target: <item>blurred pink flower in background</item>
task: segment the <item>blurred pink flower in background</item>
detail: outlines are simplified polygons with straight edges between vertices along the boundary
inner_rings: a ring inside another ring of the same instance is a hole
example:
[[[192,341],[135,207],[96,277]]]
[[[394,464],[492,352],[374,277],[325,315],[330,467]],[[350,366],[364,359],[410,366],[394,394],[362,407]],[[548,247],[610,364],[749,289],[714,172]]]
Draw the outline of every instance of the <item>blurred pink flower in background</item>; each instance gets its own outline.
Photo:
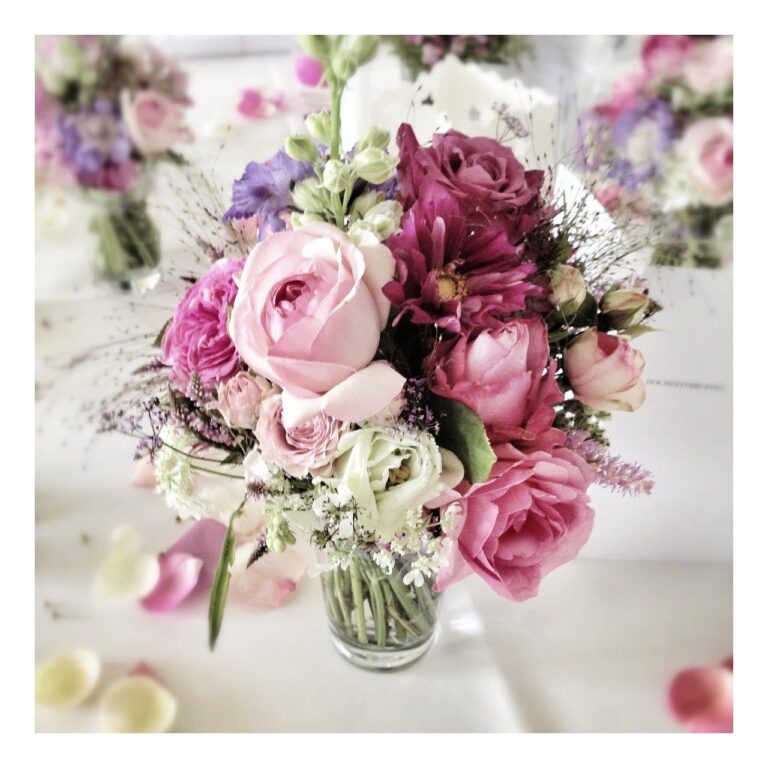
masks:
[[[123,116],[134,144],[143,154],[154,154],[166,152],[179,142],[188,142],[193,140],[193,136],[185,121],[185,113],[183,105],[174,101],[162,94],[154,91],[144,90],[131,95],[126,92],[123,97]]]
[[[328,85],[324,78],[324,66],[319,60],[311,56],[304,54],[298,54],[295,59],[294,66],[297,79],[304,85],[311,87],[315,87],[319,85]]]
[[[282,91],[277,91],[273,93],[264,91],[258,88],[247,88],[242,91],[239,103],[237,109],[242,116],[251,119],[264,119],[272,116],[285,105],[285,93]]]
[[[651,35],[644,41],[642,49],[642,58],[645,71],[650,77],[656,80],[663,80],[679,77],[683,70],[683,66],[688,59],[693,43],[692,39],[686,35]]]
[[[690,731],[698,733],[733,733],[733,660],[731,656],[718,667],[701,667],[685,669],[677,674],[670,683],[668,695],[668,704],[673,717]]]
[[[676,152],[680,158],[686,162],[691,179],[691,185],[704,204],[717,207],[729,203],[733,198],[733,120],[729,117],[710,117],[699,120],[688,127],[676,147]]]

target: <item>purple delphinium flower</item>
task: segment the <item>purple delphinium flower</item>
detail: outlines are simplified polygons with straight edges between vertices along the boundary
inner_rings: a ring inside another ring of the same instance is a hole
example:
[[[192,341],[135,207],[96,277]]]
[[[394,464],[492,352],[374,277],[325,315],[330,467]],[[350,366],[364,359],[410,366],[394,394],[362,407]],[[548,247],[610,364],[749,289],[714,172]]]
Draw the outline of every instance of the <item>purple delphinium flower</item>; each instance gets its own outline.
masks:
[[[117,105],[107,99],[100,99],[83,109],[60,117],[56,124],[57,138],[63,159],[73,171],[79,182],[85,186],[125,191],[135,178],[135,167],[131,157],[132,145],[127,127],[120,119]]]
[[[632,107],[616,117],[611,130],[611,140],[615,153],[611,169],[611,176],[616,179],[629,190],[634,190],[642,183],[656,176],[659,170],[660,161],[671,145],[675,135],[675,124],[673,115],[668,105],[660,100],[638,99]]]
[[[224,221],[251,217],[255,215],[259,217],[259,240],[263,239],[269,230],[276,232],[285,230],[285,224],[279,215],[292,208],[291,188],[295,182],[305,179],[313,173],[312,165],[307,162],[297,161],[290,158],[284,150],[280,149],[272,158],[265,163],[252,162],[248,164],[242,177],[233,183],[232,194],[232,204],[224,215]]]
[[[650,494],[654,485],[650,471],[635,463],[625,462],[618,457],[609,453],[606,447],[596,441],[586,432],[582,430],[574,430],[566,433],[565,446],[578,454],[592,466],[596,474],[595,482],[614,491],[635,496]]]

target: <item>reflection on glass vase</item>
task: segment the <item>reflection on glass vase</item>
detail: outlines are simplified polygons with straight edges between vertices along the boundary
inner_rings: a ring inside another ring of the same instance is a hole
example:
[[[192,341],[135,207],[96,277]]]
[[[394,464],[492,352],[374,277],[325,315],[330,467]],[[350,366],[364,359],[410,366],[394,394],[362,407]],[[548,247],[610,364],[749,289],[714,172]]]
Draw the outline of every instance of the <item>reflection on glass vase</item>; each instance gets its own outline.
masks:
[[[125,291],[149,291],[159,283],[161,250],[159,233],[149,213],[145,193],[130,192],[123,194],[100,195],[98,199],[98,209],[91,218],[90,229],[97,237],[97,246],[95,261],[95,269],[98,279],[108,282]]]
[[[391,573],[384,572],[368,555],[357,553],[350,557],[349,566],[324,572],[321,577],[325,601],[334,645],[342,656],[355,665],[368,669],[393,670],[412,663],[426,653],[434,640],[439,594],[433,591],[433,579],[424,578],[418,585],[413,581],[405,583],[404,579],[410,572],[411,558],[396,559]]]

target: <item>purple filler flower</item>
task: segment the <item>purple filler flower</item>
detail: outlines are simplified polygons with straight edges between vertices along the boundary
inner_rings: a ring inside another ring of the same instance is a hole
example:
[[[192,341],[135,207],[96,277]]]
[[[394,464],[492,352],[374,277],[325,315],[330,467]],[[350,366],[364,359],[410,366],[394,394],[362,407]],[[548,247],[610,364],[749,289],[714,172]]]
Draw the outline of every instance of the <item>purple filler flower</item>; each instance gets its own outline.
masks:
[[[281,148],[267,163],[252,162],[248,164],[242,177],[233,183],[231,206],[224,215],[224,220],[247,218],[257,215],[260,221],[259,240],[263,239],[269,229],[273,232],[282,231],[286,227],[279,215],[292,207],[291,189],[294,183],[310,176],[313,172],[311,163],[294,160]]]

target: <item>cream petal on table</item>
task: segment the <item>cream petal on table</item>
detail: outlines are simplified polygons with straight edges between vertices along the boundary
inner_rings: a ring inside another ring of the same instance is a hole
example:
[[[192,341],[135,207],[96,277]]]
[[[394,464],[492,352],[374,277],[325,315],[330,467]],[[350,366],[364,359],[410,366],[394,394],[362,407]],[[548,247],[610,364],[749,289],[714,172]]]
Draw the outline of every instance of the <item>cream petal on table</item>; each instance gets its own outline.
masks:
[[[105,693],[99,705],[99,723],[102,731],[116,733],[160,733],[169,730],[175,720],[177,712],[177,701],[170,692],[151,677],[143,674],[135,674],[118,680],[111,685]]]
[[[111,550],[98,569],[94,584],[95,595],[101,600],[112,602],[121,602],[141,599],[153,590],[160,576],[160,567],[157,557],[140,551],[141,541],[136,531],[129,526],[124,526],[114,530],[112,536],[113,544]]]
[[[35,669],[35,700],[37,705],[60,708],[73,708],[84,702],[91,694],[97,685],[101,671],[101,662],[94,652],[86,649],[76,649],[50,658],[42,662]]]

